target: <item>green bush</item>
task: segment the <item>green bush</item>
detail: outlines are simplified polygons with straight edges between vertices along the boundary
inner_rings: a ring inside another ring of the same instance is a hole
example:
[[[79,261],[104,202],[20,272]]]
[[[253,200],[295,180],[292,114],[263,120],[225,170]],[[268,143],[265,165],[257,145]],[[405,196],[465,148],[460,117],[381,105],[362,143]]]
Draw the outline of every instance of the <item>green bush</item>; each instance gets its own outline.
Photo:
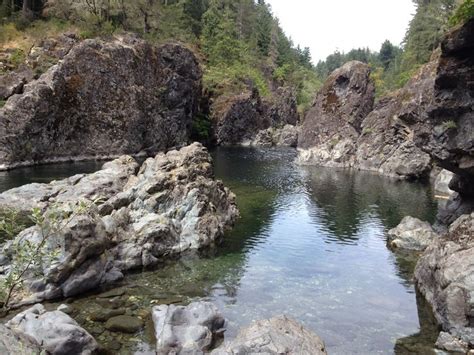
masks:
[[[455,26],[461,23],[464,23],[473,18],[474,18],[474,0],[465,0],[458,8],[453,16],[451,17],[449,22],[451,26]]]

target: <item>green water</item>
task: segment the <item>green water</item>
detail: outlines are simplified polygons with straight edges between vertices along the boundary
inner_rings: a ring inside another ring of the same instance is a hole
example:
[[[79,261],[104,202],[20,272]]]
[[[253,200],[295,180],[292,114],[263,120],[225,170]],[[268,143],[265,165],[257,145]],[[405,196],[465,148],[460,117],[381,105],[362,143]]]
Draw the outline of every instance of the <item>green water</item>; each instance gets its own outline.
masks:
[[[386,247],[386,232],[407,215],[430,221],[434,219],[436,205],[429,187],[421,184],[394,181],[368,173],[319,168],[298,167],[293,162],[296,153],[292,150],[263,150],[244,148],[227,148],[213,151],[216,175],[237,194],[241,218],[218,250],[187,256],[158,270],[129,275],[121,286],[125,294],[108,301],[93,295],[73,302],[74,316],[103,344],[117,353],[147,354],[152,352],[153,330],[147,313],[154,303],[188,302],[195,299],[204,299],[214,302],[228,319],[227,339],[233,338],[239,327],[247,325],[254,320],[287,313],[324,338],[329,354],[430,354],[436,334],[436,327],[423,299],[417,298],[412,280],[414,264],[414,258],[395,254]],[[128,336],[110,333],[99,323],[90,320],[91,314],[104,307],[106,307],[125,307],[130,315],[140,316],[148,322],[143,333]],[[54,178],[56,167],[50,167],[49,176]],[[37,167],[24,175],[35,174]],[[95,168],[84,164],[82,170]]]

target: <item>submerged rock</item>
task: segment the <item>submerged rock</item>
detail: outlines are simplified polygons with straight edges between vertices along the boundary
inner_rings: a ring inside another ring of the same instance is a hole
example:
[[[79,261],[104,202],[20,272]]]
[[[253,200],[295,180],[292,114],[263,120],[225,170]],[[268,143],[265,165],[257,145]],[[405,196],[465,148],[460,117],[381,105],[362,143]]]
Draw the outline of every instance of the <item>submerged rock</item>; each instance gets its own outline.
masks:
[[[105,325],[106,329],[114,332],[129,333],[135,333],[142,329],[144,325],[142,320],[138,318],[125,315],[119,315],[108,319]]]
[[[195,302],[187,306],[163,305],[153,307],[152,316],[155,328],[155,333],[157,341],[156,346],[156,350],[158,354],[180,354],[201,353],[211,349],[217,338],[222,337],[225,325],[225,320],[213,304],[206,302]]]
[[[26,284],[33,295],[23,301],[34,302],[50,299],[75,296],[113,282],[123,277],[123,272],[135,268],[150,267],[187,251],[212,246],[220,242],[226,229],[232,226],[238,215],[234,195],[219,181],[214,180],[210,155],[202,145],[196,143],[177,151],[171,151],[146,160],[135,175],[137,165],[131,157],[124,157],[104,165],[104,169],[95,173],[71,178],[62,181],[23,187],[0,194],[0,201],[9,206],[20,206],[19,201],[25,201],[26,206],[40,205],[48,214],[50,210],[71,211],[71,204],[83,200],[96,201],[100,198],[99,207],[91,206],[89,213],[73,215],[63,229],[46,239],[47,250],[57,250],[58,254],[53,260],[44,263],[42,269],[28,275]],[[36,225],[20,233],[14,242],[39,244],[42,239],[42,232]],[[4,255],[8,258],[12,254],[10,241],[4,248]]]
[[[472,311],[474,307],[474,254],[474,213],[470,215],[464,215],[451,225],[447,234],[433,242],[426,250],[420,259],[416,267],[415,276],[418,288],[432,306],[435,316],[444,331],[474,347],[474,330],[473,325],[474,315]]]
[[[187,143],[201,92],[201,72],[196,58],[191,51],[178,44],[168,44],[155,48],[143,41],[126,34],[107,42],[99,39],[86,40],[72,47],[60,62],[52,67],[37,80],[25,85],[21,94],[11,96],[0,110],[0,170],[39,163],[110,157],[115,157],[125,154],[150,154]]]
[[[399,249],[418,251],[423,251],[433,242],[439,237],[430,224],[413,217],[406,216],[396,228],[392,229],[388,232],[388,238],[390,246],[394,248]]]
[[[268,320],[257,321],[250,326],[241,330],[235,339],[229,343],[213,351],[213,355],[252,354],[282,354],[305,355],[320,355],[327,354],[325,348],[324,342],[315,334],[309,331],[295,321],[285,316],[279,316]]]
[[[44,350],[52,355],[91,354],[98,349],[98,345],[94,338],[82,328],[70,317],[64,313],[59,311],[46,312],[45,308],[42,305],[38,304],[33,307],[25,311],[20,313],[7,323],[6,327],[17,333],[35,341]]]

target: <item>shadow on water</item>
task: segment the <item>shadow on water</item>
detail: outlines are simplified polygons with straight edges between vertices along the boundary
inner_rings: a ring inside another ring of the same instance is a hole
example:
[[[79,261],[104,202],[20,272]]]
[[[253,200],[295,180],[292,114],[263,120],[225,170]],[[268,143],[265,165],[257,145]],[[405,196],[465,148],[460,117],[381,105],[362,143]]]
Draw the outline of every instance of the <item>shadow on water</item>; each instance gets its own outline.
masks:
[[[404,216],[409,215],[432,222],[436,209],[429,188],[420,184],[397,182],[368,173],[319,168],[300,167],[294,164],[295,150],[281,149],[221,148],[212,152],[215,165],[215,175],[236,193],[241,217],[233,230],[227,233],[222,246],[217,249],[187,256],[177,261],[168,263],[158,270],[131,274],[125,280],[117,300],[133,314],[146,314],[152,305],[159,303],[184,303],[203,298],[214,302],[229,321],[226,338],[233,338],[239,328],[256,319],[267,318],[283,313],[292,316],[320,335],[324,339],[330,354],[421,353],[431,351],[436,331],[432,318],[422,300],[417,299],[412,281],[415,258],[389,252],[386,246],[386,231],[397,225]],[[130,336],[112,334],[89,318],[104,305],[95,295],[75,300],[76,318],[103,343],[125,351],[145,353],[153,347],[152,325],[148,323],[143,333]]]

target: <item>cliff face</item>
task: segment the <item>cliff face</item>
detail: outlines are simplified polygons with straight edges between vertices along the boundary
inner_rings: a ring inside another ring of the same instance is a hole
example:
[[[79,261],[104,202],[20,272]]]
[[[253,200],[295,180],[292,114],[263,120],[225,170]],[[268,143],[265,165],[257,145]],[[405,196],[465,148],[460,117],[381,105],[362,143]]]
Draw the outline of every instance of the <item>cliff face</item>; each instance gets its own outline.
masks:
[[[24,86],[23,93],[11,96],[0,111],[0,170],[43,162],[117,156],[123,154],[148,154],[187,143],[193,118],[201,95],[201,70],[193,53],[182,46],[170,44],[155,48],[145,42],[130,36],[124,36],[108,42],[97,40],[87,40],[73,47],[60,63],[52,67],[37,80]]]
[[[472,21],[448,34],[442,44],[441,49],[435,52],[430,60],[402,89],[380,101],[373,110],[373,85],[369,77],[369,68],[362,63],[350,62],[333,72],[315,99],[315,103],[304,119],[298,146],[300,150],[299,161],[304,164],[339,166],[375,171],[382,174],[399,178],[420,178],[428,175],[432,167],[432,161],[458,175],[452,182],[452,188],[461,194],[473,196],[474,165],[474,25]],[[448,221],[453,222],[459,213]],[[456,208],[462,208],[457,202]]]

